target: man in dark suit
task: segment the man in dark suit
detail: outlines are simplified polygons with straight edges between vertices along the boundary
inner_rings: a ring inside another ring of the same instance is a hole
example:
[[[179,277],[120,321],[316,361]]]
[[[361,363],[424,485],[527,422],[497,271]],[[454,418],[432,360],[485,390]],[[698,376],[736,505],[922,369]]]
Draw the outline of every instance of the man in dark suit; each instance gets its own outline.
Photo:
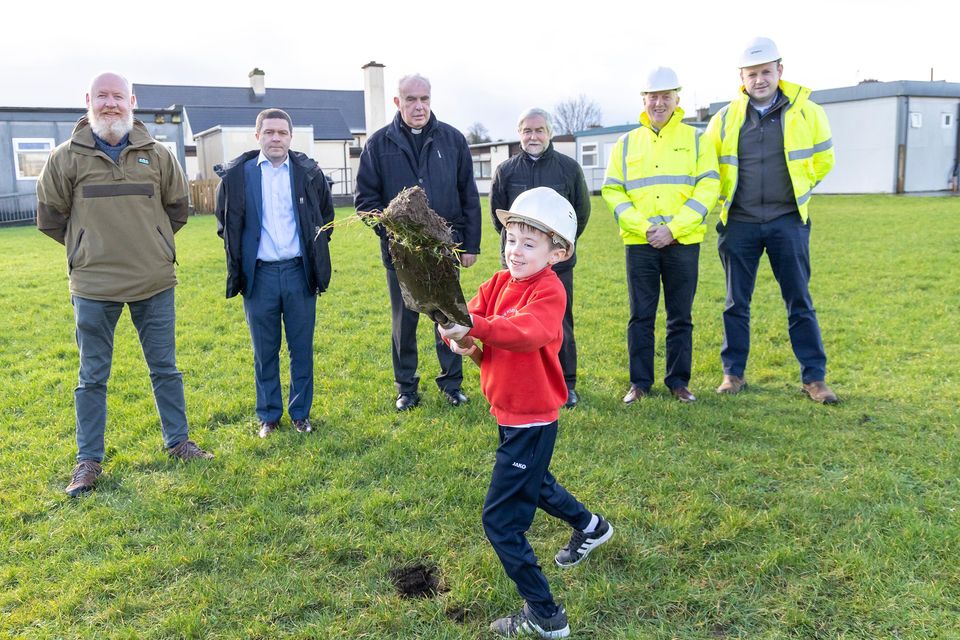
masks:
[[[393,121],[373,134],[367,142],[361,155],[357,178],[356,208],[358,212],[382,211],[401,190],[408,187],[419,186],[426,192],[430,207],[450,224],[455,241],[461,244],[460,262],[465,268],[475,263],[480,250],[480,202],[473,174],[472,157],[464,135],[451,126],[439,121],[431,111],[429,80],[415,74],[400,79],[394,103],[398,111]],[[376,229],[381,241],[381,257],[386,270],[392,313],[392,359],[397,393],[396,407],[399,412],[411,409],[420,403],[416,331],[420,314],[405,308],[383,228],[377,225]],[[434,327],[435,347],[441,370],[435,381],[446,401],[454,407],[468,402],[462,391],[462,358],[447,348]]]
[[[313,341],[317,296],[328,287],[331,271],[328,242],[333,229],[321,230],[335,216],[327,180],[315,161],[300,152],[290,151],[293,124],[289,115],[280,109],[266,109],[256,119],[256,137],[261,149],[249,151],[215,170],[222,179],[217,196],[218,233],[224,240],[227,264],[227,298],[241,293],[254,351],[256,402],[260,438],[265,438],[278,428],[283,411],[279,372],[281,329],[285,331],[290,359],[289,415],[298,433],[313,431],[309,417],[313,398]]]

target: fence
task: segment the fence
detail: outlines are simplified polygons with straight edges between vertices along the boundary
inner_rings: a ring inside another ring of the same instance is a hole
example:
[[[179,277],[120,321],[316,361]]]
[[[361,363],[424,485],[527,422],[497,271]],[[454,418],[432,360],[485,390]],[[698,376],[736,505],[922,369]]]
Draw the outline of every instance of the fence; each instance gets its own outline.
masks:
[[[216,190],[220,180],[215,179],[211,180],[196,180],[190,181],[190,188],[191,200],[195,214],[212,214],[215,209]],[[353,197],[354,187],[351,168],[324,168],[323,171],[328,181],[332,195],[344,197]]]
[[[36,219],[37,198],[35,193],[30,193],[26,194],[12,194],[0,195],[0,225],[33,223]]]
[[[216,190],[220,180],[215,178],[214,180],[198,180],[190,181],[190,196],[195,214],[210,214],[214,213],[215,205]]]

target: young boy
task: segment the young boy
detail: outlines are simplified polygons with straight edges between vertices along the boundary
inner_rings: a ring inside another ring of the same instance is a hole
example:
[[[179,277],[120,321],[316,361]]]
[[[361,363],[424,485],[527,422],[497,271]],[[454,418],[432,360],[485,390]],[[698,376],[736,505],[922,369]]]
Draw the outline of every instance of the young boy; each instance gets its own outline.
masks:
[[[564,608],[556,603],[525,534],[533,520],[537,507],[570,524],[574,530],[568,544],[554,558],[560,567],[572,567],[612,536],[613,528],[603,517],[590,512],[556,481],[548,469],[557,435],[559,407],[566,401],[567,390],[558,355],[562,339],[562,320],[566,304],[564,287],[550,266],[573,255],[576,224],[574,209],[556,190],[538,186],[519,195],[509,210],[497,210],[497,216],[506,228],[505,256],[508,267],[480,286],[478,293],[469,303],[473,328],[456,325],[440,330],[452,350],[465,356],[477,348],[472,339],[482,341],[481,387],[499,424],[499,445],[482,517],[484,531],[525,603],[520,613],[493,621],[490,630],[504,637],[531,635],[543,638],[563,638],[571,633]]]

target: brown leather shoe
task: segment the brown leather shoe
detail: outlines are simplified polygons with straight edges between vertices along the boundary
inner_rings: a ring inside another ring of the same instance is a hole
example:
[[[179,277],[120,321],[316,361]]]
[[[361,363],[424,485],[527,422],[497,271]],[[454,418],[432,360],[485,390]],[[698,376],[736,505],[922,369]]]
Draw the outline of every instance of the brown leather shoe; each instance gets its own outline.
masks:
[[[735,395],[742,391],[747,385],[746,380],[737,376],[725,374],[724,373],[722,382],[715,391],[719,394],[726,394]]]
[[[821,404],[835,404],[839,402],[837,395],[821,380],[803,384],[803,391],[813,400]]]
[[[671,394],[679,401],[685,403],[692,403],[696,401],[695,395],[686,387],[678,387],[670,390]]]
[[[628,405],[647,396],[648,392],[641,389],[635,385],[631,385],[630,389],[623,398],[623,402]]]
[[[302,433],[312,433],[312,425],[308,417],[300,420],[293,420],[293,424],[297,432]]]
[[[102,472],[102,467],[98,462],[91,460],[83,460],[76,465],[72,473],[72,478],[70,484],[64,489],[65,493],[71,497],[76,497],[83,493],[93,489],[98,477]]]
[[[261,420],[259,423],[259,429],[258,434],[260,438],[266,438],[279,428],[279,421],[272,421],[270,422]]]
[[[175,446],[167,449],[168,454],[183,461],[188,461],[194,459],[210,459],[214,458],[214,454],[203,450],[196,445],[192,440],[185,440]]]

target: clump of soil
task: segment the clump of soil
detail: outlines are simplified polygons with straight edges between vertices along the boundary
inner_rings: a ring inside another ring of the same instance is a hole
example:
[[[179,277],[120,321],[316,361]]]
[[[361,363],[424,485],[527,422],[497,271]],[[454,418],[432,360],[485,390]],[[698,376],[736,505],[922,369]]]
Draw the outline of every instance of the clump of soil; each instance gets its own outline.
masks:
[[[393,583],[399,595],[406,598],[428,598],[433,597],[448,590],[440,577],[438,567],[431,565],[416,564],[407,566],[394,568],[387,573]]]
[[[404,302],[409,309],[427,314],[431,319],[444,323],[445,318],[466,326],[473,326],[459,282],[458,244],[454,242],[452,231],[447,221],[430,208],[425,192],[419,186],[401,190],[382,213],[375,212],[364,214],[365,218],[381,225],[388,231],[389,251],[396,270]]]

